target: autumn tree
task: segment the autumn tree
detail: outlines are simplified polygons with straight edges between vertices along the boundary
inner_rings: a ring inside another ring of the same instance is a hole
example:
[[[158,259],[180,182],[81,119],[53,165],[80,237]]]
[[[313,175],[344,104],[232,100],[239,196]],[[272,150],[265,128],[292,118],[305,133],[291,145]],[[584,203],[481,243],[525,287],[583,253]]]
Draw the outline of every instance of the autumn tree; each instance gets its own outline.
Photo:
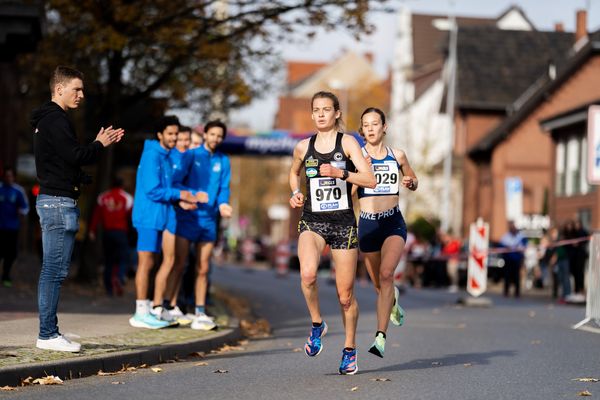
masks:
[[[23,81],[21,85],[27,99],[48,99],[48,76],[56,65],[65,63],[84,71],[86,100],[84,113],[77,113],[89,141],[99,126],[111,123],[129,130],[126,142],[131,140],[131,134],[140,129],[132,120],[146,122],[151,119],[140,105],[157,98],[166,99],[165,107],[189,107],[197,110],[199,118],[217,115],[226,116],[230,110],[246,105],[255,97],[270,90],[275,70],[279,67],[275,46],[298,37],[311,37],[317,29],[341,29],[356,35],[369,32],[374,28],[367,22],[367,13],[375,7],[381,7],[386,1],[350,0],[48,0],[44,3],[46,19],[46,33],[36,52],[21,59]],[[123,153],[130,159],[134,158],[125,143],[107,152],[99,167],[97,191],[107,183],[113,166],[114,151]],[[88,267],[80,269],[80,274],[93,279]]]
[[[375,2],[364,0],[345,1],[335,0],[127,0],[48,0],[46,4],[47,33],[36,54],[27,58],[24,64],[37,73],[28,74],[31,88],[46,88],[45,81],[51,68],[60,63],[74,65],[86,74],[86,92],[99,98],[93,113],[97,119],[118,123],[139,102],[152,96],[160,95],[169,99],[171,106],[195,106],[203,117],[214,111],[226,114],[232,109],[248,104],[252,98],[269,89],[273,70],[278,67],[273,49],[275,44],[289,39],[296,30],[310,36],[316,28],[343,29],[357,35],[372,29],[366,20],[366,14]]]

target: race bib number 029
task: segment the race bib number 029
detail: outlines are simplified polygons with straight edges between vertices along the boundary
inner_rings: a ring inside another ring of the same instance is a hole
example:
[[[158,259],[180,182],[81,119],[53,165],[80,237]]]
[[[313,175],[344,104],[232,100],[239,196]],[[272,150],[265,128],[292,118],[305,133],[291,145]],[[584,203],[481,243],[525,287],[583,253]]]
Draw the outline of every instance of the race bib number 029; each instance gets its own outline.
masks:
[[[349,209],[346,182],[339,179],[327,177],[320,177],[318,178],[311,178],[310,182],[311,198],[311,208],[313,212],[328,212]]]
[[[398,188],[399,172],[397,163],[394,161],[386,161],[383,163],[373,164],[372,168],[376,179],[377,185],[374,189],[365,188],[363,193],[372,195],[377,194],[382,195],[386,194],[393,195],[398,194],[399,189]]]

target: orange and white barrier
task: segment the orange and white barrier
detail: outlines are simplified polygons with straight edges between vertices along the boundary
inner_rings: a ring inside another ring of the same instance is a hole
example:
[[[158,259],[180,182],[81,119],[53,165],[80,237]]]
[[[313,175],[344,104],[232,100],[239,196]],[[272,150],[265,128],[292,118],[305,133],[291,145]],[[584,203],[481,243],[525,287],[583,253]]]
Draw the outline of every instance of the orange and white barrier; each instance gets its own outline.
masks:
[[[288,241],[282,241],[276,246],[275,255],[275,260],[276,271],[277,275],[282,277],[287,275],[289,271],[290,246]]]
[[[486,291],[487,287],[487,266],[489,242],[489,224],[484,222],[480,217],[476,223],[472,223],[470,227],[469,248],[467,276],[467,292],[473,296],[478,297]]]

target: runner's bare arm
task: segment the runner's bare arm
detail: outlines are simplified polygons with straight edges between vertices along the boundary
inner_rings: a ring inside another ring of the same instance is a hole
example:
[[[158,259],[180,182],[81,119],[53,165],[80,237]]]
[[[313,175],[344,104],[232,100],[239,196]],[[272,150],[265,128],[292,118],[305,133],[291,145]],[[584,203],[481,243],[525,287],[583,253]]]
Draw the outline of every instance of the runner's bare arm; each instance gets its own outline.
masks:
[[[397,149],[392,149],[393,154],[400,166],[401,171],[403,176],[401,183],[402,185],[412,191],[416,190],[418,186],[418,180],[414,171],[410,165],[405,152],[401,150]]]
[[[376,188],[376,180],[369,163],[364,157],[359,145],[355,138],[349,135],[343,135],[342,144],[348,156],[354,164],[358,172],[350,172],[347,181],[358,186],[370,188]]]
[[[303,206],[304,202],[304,196],[300,190],[300,174],[303,160],[307,150],[308,144],[308,139],[304,139],[298,143],[294,149],[291,170],[290,168],[289,181],[290,187],[292,194],[289,201],[291,208],[297,208]]]

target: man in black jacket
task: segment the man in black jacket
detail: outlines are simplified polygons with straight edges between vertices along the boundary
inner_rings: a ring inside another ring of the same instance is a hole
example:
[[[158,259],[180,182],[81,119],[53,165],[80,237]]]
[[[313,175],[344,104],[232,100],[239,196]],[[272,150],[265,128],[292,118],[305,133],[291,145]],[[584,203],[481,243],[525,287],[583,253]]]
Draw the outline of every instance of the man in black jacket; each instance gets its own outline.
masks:
[[[111,127],[101,129],[93,143],[86,145],[79,144],[72,124],[67,115],[66,110],[77,108],[83,99],[83,74],[75,69],[59,66],[55,70],[50,81],[52,100],[33,112],[31,122],[34,132],[34,149],[38,179],[40,183],[40,190],[36,205],[42,230],[43,259],[38,288],[38,299],[40,330],[36,346],[41,349],[60,351],[79,352],[81,346],[60,334],[57,324],[57,308],[61,285],[68,274],[73,247],[78,226],[79,210],[77,206],[77,199],[80,193],[80,185],[90,179],[81,171],[81,166],[95,163],[105,147],[121,140],[125,131]]]

